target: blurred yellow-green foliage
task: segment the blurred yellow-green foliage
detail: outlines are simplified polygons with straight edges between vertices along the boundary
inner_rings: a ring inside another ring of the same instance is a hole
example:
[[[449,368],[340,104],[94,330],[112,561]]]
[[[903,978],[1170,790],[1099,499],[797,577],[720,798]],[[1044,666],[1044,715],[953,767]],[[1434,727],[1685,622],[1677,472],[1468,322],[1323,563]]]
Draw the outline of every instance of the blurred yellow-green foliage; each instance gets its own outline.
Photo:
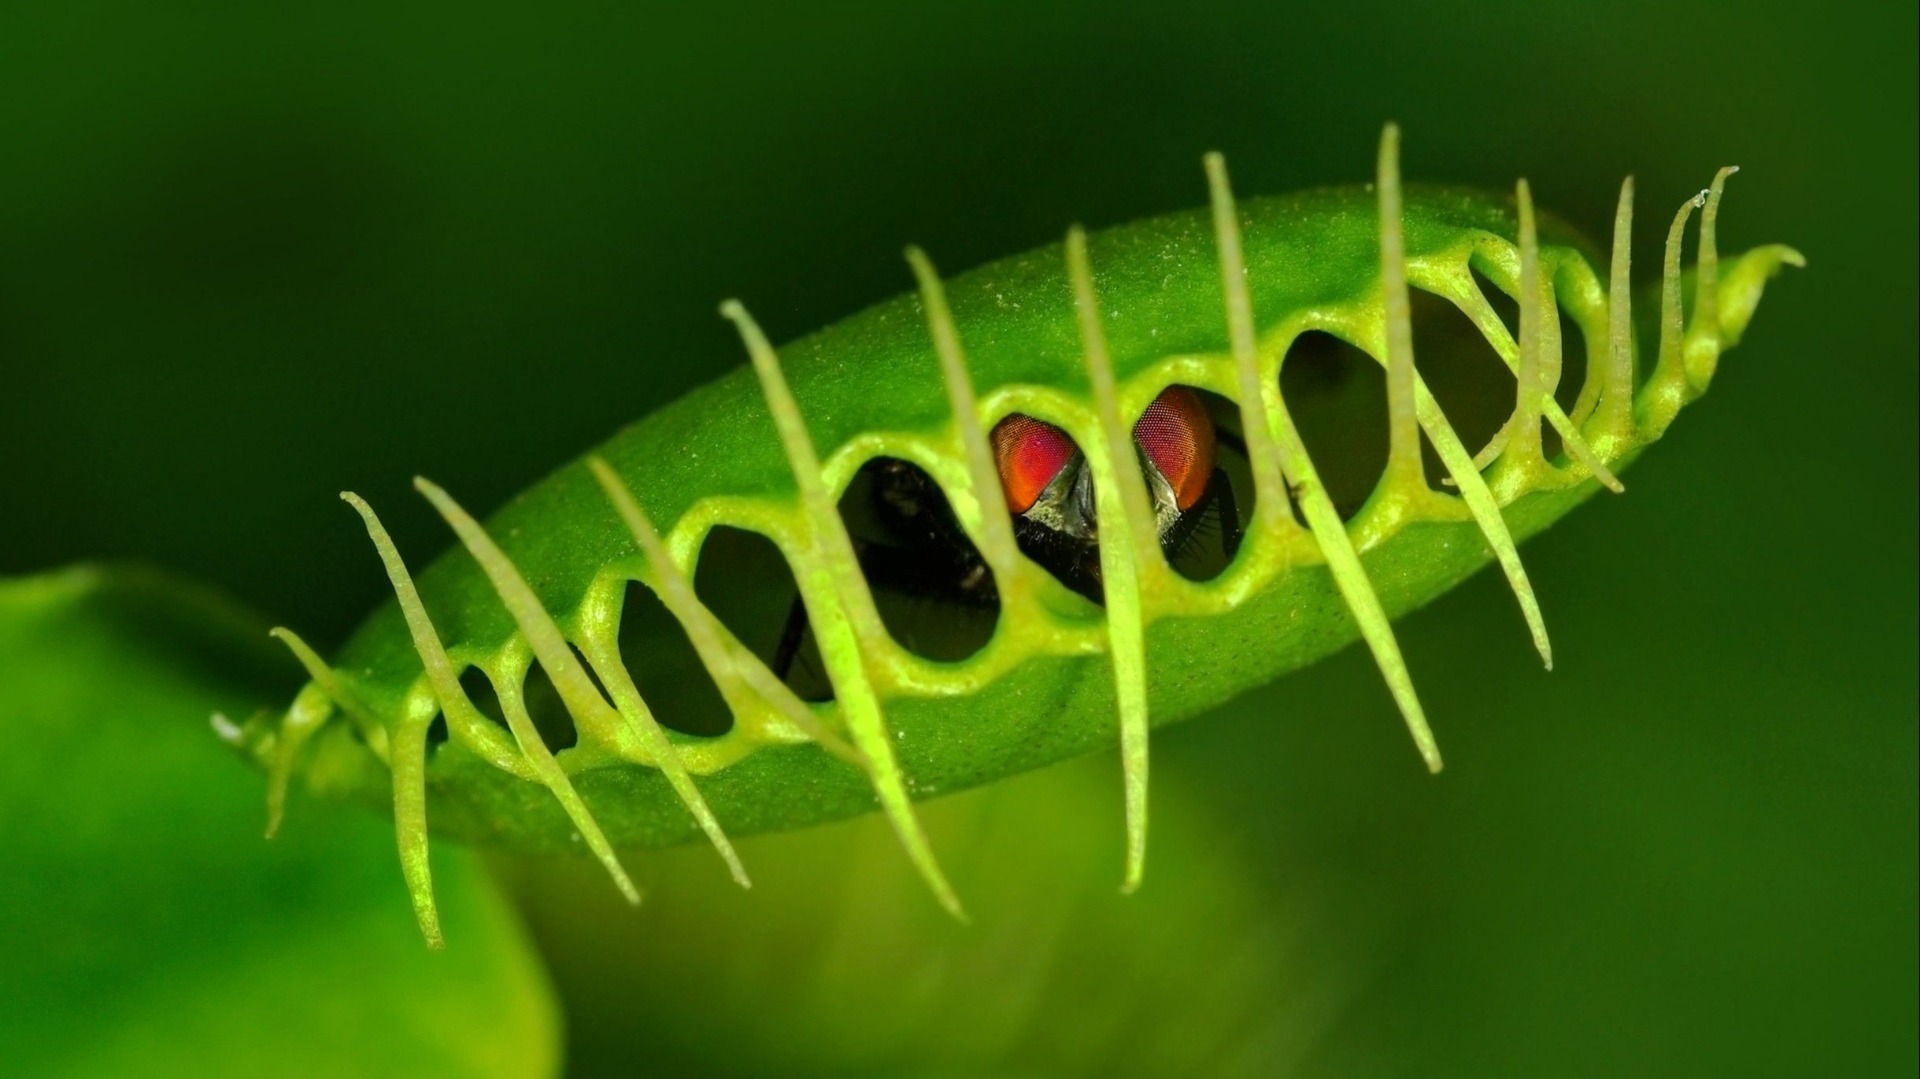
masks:
[[[929,806],[930,825],[977,917],[971,930],[943,923],[874,820],[747,842],[754,892],[730,893],[709,851],[670,851],[633,860],[653,896],[635,913],[581,866],[503,860],[566,1014],[570,1071],[751,1074],[1912,1075],[1916,1067],[1916,10],[1894,4],[1074,5],[704,5],[695,9],[438,3],[117,5],[70,2],[0,10],[0,574],[19,575],[82,559],[141,559],[201,578],[331,645],[386,587],[337,491],[351,486],[383,505],[401,548],[425,553],[447,541],[405,482],[422,471],[485,509],[655,405],[741,362],[714,302],[743,295],[778,339],[808,331],[910,284],[898,250],[914,240],[953,270],[1054,239],[1069,220],[1105,224],[1203,201],[1199,153],[1223,149],[1245,194],[1366,179],[1380,123],[1403,124],[1409,177],[1504,188],[1525,174],[1542,203],[1598,236],[1624,173],[1638,177],[1640,266],[1649,268],[1666,211],[1731,163],[1722,246],[1793,242],[1812,266],[1780,282],[1706,398],[1627,476],[1628,496],[1598,500],[1525,549],[1561,661],[1542,674],[1499,579],[1485,576],[1402,624],[1402,640],[1449,757],[1443,778],[1424,777],[1366,655],[1350,652],[1155,738],[1155,859],[1140,897],[1118,898],[1118,764],[1094,758]],[[331,974],[310,991],[346,999],[368,988]],[[243,854],[259,841],[251,819],[224,840]],[[289,827],[325,828],[324,807],[305,805]]]

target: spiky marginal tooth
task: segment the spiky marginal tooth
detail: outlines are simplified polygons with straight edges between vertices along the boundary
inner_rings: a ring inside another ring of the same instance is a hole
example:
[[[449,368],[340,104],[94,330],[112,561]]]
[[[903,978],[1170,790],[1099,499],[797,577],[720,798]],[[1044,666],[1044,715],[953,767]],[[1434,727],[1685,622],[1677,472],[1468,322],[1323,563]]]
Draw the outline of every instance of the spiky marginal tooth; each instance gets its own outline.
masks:
[[[1127,839],[1122,892],[1133,893],[1143,880],[1148,818],[1148,714],[1144,621],[1140,575],[1160,556],[1144,479],[1139,472],[1129,424],[1120,416],[1117,390],[1090,270],[1085,231],[1077,225],[1066,236],[1066,262],[1081,332],[1084,356],[1101,435],[1101,453],[1095,465],[1096,516],[1102,524],[1099,550],[1108,634],[1120,725]]]
[[[1537,328],[1538,390],[1536,419],[1530,430],[1538,431],[1538,419],[1543,418],[1558,434],[1568,455],[1588,470],[1598,482],[1616,494],[1624,492],[1624,487],[1586,440],[1579,428],[1558,404],[1555,396],[1564,368],[1563,342],[1553,282],[1544,275],[1539,275],[1535,302],[1539,304],[1535,324]],[[1535,265],[1537,274],[1539,265],[1537,231],[1535,237]]]
[[[481,715],[458,687],[458,679],[421,602],[394,544],[370,506],[350,491],[339,496],[360,514],[395,592],[415,650],[421,660],[436,699],[442,707],[450,735],[476,750],[489,764],[522,779],[536,778],[527,761],[496,733],[498,727]]]
[[[359,512],[387,572],[416,651],[426,671],[429,684],[449,724],[487,723],[463,691],[448,654],[421,600],[406,565],[371,506],[350,491],[340,496]],[[565,776],[554,761],[530,723],[515,725],[509,714],[509,726],[529,767],[530,777],[549,787],[590,845],[601,833],[584,811]],[[395,817],[400,818],[403,798],[418,799],[412,810],[419,819],[419,852],[415,862],[408,862],[410,846],[402,833],[402,858],[417,911],[423,901],[419,889],[430,878],[415,869],[425,868],[425,807],[424,736],[430,717],[422,720],[418,739],[422,756],[418,768],[402,779],[403,750],[397,743],[394,748]],[[638,894],[617,863],[610,868],[621,891],[636,903]],[[395,741],[403,740],[397,731]]]
[[[1376,660],[1428,768],[1437,773],[1443,764],[1390,625],[1329,496],[1325,491],[1275,384],[1269,385],[1260,377],[1250,296],[1247,288],[1237,219],[1222,157],[1210,153],[1205,160],[1212,194],[1217,243],[1220,247],[1223,284],[1249,458],[1258,478],[1263,461],[1278,477],[1267,482],[1282,484],[1296,493],[1314,536],[1338,588]],[[1288,501],[1256,491],[1256,515],[1260,506],[1286,507]]]
[[[1500,508],[1441,409],[1415,371],[1409,293],[1406,279],[1398,127],[1389,123],[1383,132],[1378,163],[1377,182],[1390,415],[1393,426],[1387,481],[1425,490],[1424,471],[1420,459],[1418,426],[1424,428],[1501,567],[1519,604],[1537,650],[1548,670],[1552,667],[1552,651],[1540,607]]]
[[[1234,361],[1242,430],[1254,484],[1254,523],[1251,534],[1278,539],[1299,527],[1287,511],[1288,499],[1281,461],[1271,433],[1260,369],[1255,324],[1248,286],[1238,214],[1223,155],[1214,151],[1203,158],[1208,180],[1231,352]]]
[[[426,818],[425,769],[425,739],[431,717],[407,715],[396,725],[390,745],[396,836],[403,873],[423,936],[432,949],[443,946],[432,889]],[[460,689],[447,654],[421,602],[411,576],[385,528],[368,503],[349,491],[340,496],[360,514],[387,574],[432,689],[451,728],[469,714],[478,721],[478,714]]]
[[[294,766],[302,749],[325,724],[332,714],[332,705],[323,688],[315,685],[297,695],[281,722],[267,767],[265,837],[271,839],[276,835],[283,821],[287,795]]]
[[[282,642],[293,654],[313,683],[321,689],[332,703],[343,709],[378,756],[385,758],[387,751],[385,728],[369,708],[340,679],[337,673],[296,632],[284,627],[273,627],[268,634]]]
[[[403,718],[392,733],[390,766],[393,788],[396,840],[403,873],[419,927],[429,949],[439,950],[445,946],[434,897],[430,859],[426,799],[426,740],[432,716],[424,714]]]
[[[699,599],[691,584],[672,558],[658,532],[625,483],[604,459],[596,455],[588,458],[589,468],[647,559],[656,581],[658,596],[684,629],[696,652],[732,712],[738,717],[752,697],[763,700],[823,747],[864,768],[864,761],[850,745],[818,721],[818,717],[749,652],[744,657],[729,648],[717,619]],[[755,666],[765,673],[768,686],[752,678]]]
[[[1528,182],[1522,178],[1516,186],[1519,222],[1520,276],[1519,293],[1520,322],[1516,406],[1506,425],[1507,446],[1513,460],[1523,469],[1545,468],[1540,426],[1543,419],[1557,431],[1569,455],[1588,469],[1600,483],[1619,494],[1624,488],[1553,400],[1562,369],[1560,330],[1551,282],[1541,273],[1535,214]]]
[[[1495,352],[1518,380],[1521,373],[1521,350],[1513,335],[1476,284],[1469,277],[1453,299],[1494,348]],[[1591,469],[1600,465],[1596,477],[1616,491],[1623,490],[1597,453],[1592,451],[1579,429],[1554,397],[1549,382],[1547,392],[1538,398],[1535,422],[1543,418],[1560,434],[1569,454]],[[1473,457],[1474,468],[1484,470],[1505,454],[1519,425],[1520,416],[1517,409]],[[1559,355],[1557,347],[1546,367],[1556,373],[1553,381],[1557,382]],[[1558,340],[1557,316],[1543,332]],[[1519,388],[1516,381],[1516,402]]]
[[[1444,766],[1388,618],[1370,582],[1335,507],[1320,480],[1283,400],[1274,408],[1274,433],[1283,464],[1309,525],[1337,587],[1375,659],[1428,769],[1437,773]]]
[[[586,650],[589,661],[612,697],[620,713],[640,734],[641,739],[681,800],[725,864],[732,879],[742,888],[751,888],[751,881],[742,862],[718,820],[707,804],[674,748],[667,738],[620,658],[617,645],[597,638],[588,643]]]
[[[1637,402],[1638,420],[1650,440],[1659,438],[1688,399],[1684,360],[1685,330],[1683,317],[1681,262],[1686,224],[1692,213],[1705,204],[1708,192],[1704,189],[1681,204],[1670,225],[1663,250],[1661,300],[1657,354],[1654,370]]]
[[[1685,359],[1690,400],[1706,392],[1715,371],[1722,346],[1718,289],[1717,216],[1726,180],[1739,169],[1736,165],[1719,169],[1710,185],[1701,215],[1699,249],[1696,270],[1696,300],[1694,317],[1687,336]]]
[[[1562,372],[1562,349],[1558,314],[1552,283],[1541,272],[1535,216],[1529,183],[1524,178],[1516,183],[1521,267],[1518,304],[1520,309],[1516,398],[1516,406],[1503,430],[1507,451],[1523,470],[1545,469],[1540,426],[1543,419],[1556,430],[1569,454],[1589,469],[1600,482],[1617,492],[1624,490],[1553,398]]]
[[[867,589],[836,507],[825,488],[816,452],[771,344],[740,302],[731,300],[721,304],[721,315],[734,323],[746,347],[801,496],[812,540],[813,557],[797,568],[804,577],[803,595],[811,624],[854,744],[868,761],[868,773],[882,807],[913,864],[943,907],[956,919],[965,922],[965,912],[936,859],[914,811],[877,695],[865,668],[865,653],[846,607]]]
[[[496,695],[508,725],[535,765],[541,781],[553,794],[589,849],[607,872],[628,904],[637,905],[642,901],[642,893],[631,880],[591,812],[546,746],[526,706],[520,682],[495,683]]]
[[[1632,439],[1632,397],[1635,376],[1631,306],[1631,238],[1633,214],[1634,179],[1628,175],[1621,185],[1614,224],[1607,301],[1608,323],[1608,349],[1600,398],[1592,420],[1594,426],[1617,446],[1626,446]]]
[[[975,392],[945,290],[932,263],[921,249],[911,246],[904,252],[918,283],[932,340],[942,368],[943,378],[967,465],[972,495],[980,511],[980,551],[1003,591],[1012,586],[1016,569],[1016,544],[1009,512],[1001,493],[999,477],[985,429],[981,422]]]
[[[616,717],[581,669],[564,637],[512,563],[470,515],[439,487],[417,476],[413,485],[436,509],[479,565],[514,620],[571,716],[583,732],[593,732],[611,744]],[[630,903],[638,903],[641,897],[591,813],[552,754],[519,701],[518,687],[496,686],[510,729],[544,784],[549,787],[588,846]]]
[[[1399,162],[1400,131],[1395,123],[1384,126],[1377,155],[1377,191],[1383,300],[1386,326],[1386,379],[1389,419],[1389,453],[1384,481],[1390,489],[1406,491],[1426,490],[1420,445],[1420,434],[1415,414],[1413,345],[1403,239],[1401,177]]]
[[[1708,192],[1703,189],[1679,208],[1670,226],[1663,255],[1661,326],[1657,376],[1668,382],[1682,377],[1682,351],[1684,334],[1681,265],[1686,225],[1692,211],[1705,205]]]
[[[1528,182],[1523,178],[1516,184],[1516,200],[1518,208],[1518,241],[1520,262],[1518,347],[1519,355],[1515,408],[1508,421],[1510,431],[1508,452],[1523,466],[1533,466],[1543,460],[1540,428],[1542,399],[1551,393],[1545,379],[1547,363],[1543,353],[1543,320],[1551,314],[1543,300],[1535,216]]]
[[[1416,409],[1421,424],[1459,494],[1495,555],[1520,607],[1531,638],[1547,670],[1553,667],[1552,649],[1540,606],[1498,502],[1474,464],[1473,459],[1423,381],[1415,375]]]

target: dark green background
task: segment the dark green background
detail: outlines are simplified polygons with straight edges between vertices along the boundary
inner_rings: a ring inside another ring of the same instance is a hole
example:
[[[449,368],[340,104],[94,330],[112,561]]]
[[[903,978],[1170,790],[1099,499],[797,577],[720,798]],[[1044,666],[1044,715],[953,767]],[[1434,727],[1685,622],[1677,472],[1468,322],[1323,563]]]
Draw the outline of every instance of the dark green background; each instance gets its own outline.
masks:
[[[351,486],[380,504],[403,550],[427,552],[446,538],[404,483],[420,471],[486,508],[660,401],[740,362],[714,302],[740,294],[779,339],[814,328],[908,284],[898,248],[917,240],[952,270],[1056,238],[1069,220],[1100,224],[1201,202],[1200,151],[1224,149],[1246,193],[1366,178],[1380,122],[1403,123],[1409,176],[1503,187],[1526,174],[1543,204],[1601,234],[1621,174],[1638,176],[1643,267],[1667,212],[1722,164],[1740,163],[1723,215],[1726,246],[1793,242],[1812,264],[1778,283],[1706,401],[1628,476],[1628,496],[1596,502],[1526,550],[1562,663],[1543,676],[1498,580],[1484,577],[1404,624],[1404,643],[1449,758],[1444,778],[1422,779],[1366,656],[1351,652],[1156,740],[1156,800],[1208,815],[1214,830],[1157,832],[1158,871],[1134,908],[1099,888],[1077,917],[1090,955],[1112,956],[1210,917],[1176,902],[1177,843],[1212,844],[1244,863],[1249,910],[1303,880],[1326,882],[1313,924],[1371,944],[1281,973],[1342,988],[1296,1060],[1318,1074],[1912,1074],[1916,1064],[1916,16],[1912,5],[1819,3],[1792,10],[1696,4],[1167,7],[946,5],[934,10],[708,5],[697,15],[546,4],[484,14],[474,5],[61,5],[0,13],[0,573],[88,558],[141,558],[199,575],[330,644],[382,596],[383,582],[356,522],[332,495]],[[528,887],[569,1010],[580,1069],[653,1051],[722,1067],[834,1068],[844,1045],[760,1058],[744,1050],[765,1018],[727,978],[742,929],[779,904],[777,879],[680,962],[658,935],[700,935],[702,912],[609,913],[553,883]],[[1028,1031],[993,1054],[913,1043],[861,1066],[1093,1068],[1099,1061],[1045,1053],[1052,1017],[1138,990],[1129,1032],[1193,1048],[1202,1071],[1273,1063],[1221,1051],[1145,1000],[1206,968],[1121,975],[1076,962],[1027,1002]],[[834,984],[847,1013],[897,992],[897,972]],[[641,866],[662,897],[710,867],[675,854]],[[642,999],[677,984],[728,1037]],[[824,843],[855,828],[750,845],[778,866],[783,844]],[[1089,815],[1085,844],[1108,851],[1119,815],[1111,818]],[[609,936],[632,947],[624,966],[580,943]],[[649,990],[608,973],[647,963]],[[1071,767],[1016,787],[1083,782]],[[1259,956],[1265,935],[1222,953]]]

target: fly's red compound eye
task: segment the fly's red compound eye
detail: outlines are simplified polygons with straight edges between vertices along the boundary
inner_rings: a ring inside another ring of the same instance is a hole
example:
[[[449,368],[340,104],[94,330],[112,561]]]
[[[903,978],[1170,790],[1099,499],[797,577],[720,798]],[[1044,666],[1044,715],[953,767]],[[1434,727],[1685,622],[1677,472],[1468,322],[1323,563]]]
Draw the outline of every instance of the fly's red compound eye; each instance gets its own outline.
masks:
[[[1176,504],[1183,511],[1192,507],[1205,491],[1214,468],[1215,438],[1213,424],[1204,404],[1196,392],[1181,386],[1171,386],[1158,396],[1136,423],[1133,433],[1136,441],[1173,488]]]
[[[1026,512],[1073,458],[1076,448],[1071,439],[1058,428],[1023,414],[1012,414],[1000,421],[992,431],[991,440],[1009,511],[1017,514]]]

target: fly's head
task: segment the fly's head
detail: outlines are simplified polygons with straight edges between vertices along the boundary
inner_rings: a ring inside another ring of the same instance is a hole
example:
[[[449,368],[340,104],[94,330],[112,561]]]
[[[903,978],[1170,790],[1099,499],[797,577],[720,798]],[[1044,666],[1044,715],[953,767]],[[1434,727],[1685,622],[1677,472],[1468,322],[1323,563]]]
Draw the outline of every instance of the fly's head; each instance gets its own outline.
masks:
[[[1101,592],[1094,476],[1082,451],[1062,429],[1018,412],[1006,417],[993,429],[991,440],[1004,494],[1022,551],[1073,590],[1098,601]],[[1151,502],[1157,536],[1169,557],[1192,533],[1194,524],[1224,492],[1230,481],[1215,469],[1217,431],[1198,392],[1174,385],[1163,391],[1133,425],[1133,441]],[[1223,531],[1236,532],[1236,521]]]

